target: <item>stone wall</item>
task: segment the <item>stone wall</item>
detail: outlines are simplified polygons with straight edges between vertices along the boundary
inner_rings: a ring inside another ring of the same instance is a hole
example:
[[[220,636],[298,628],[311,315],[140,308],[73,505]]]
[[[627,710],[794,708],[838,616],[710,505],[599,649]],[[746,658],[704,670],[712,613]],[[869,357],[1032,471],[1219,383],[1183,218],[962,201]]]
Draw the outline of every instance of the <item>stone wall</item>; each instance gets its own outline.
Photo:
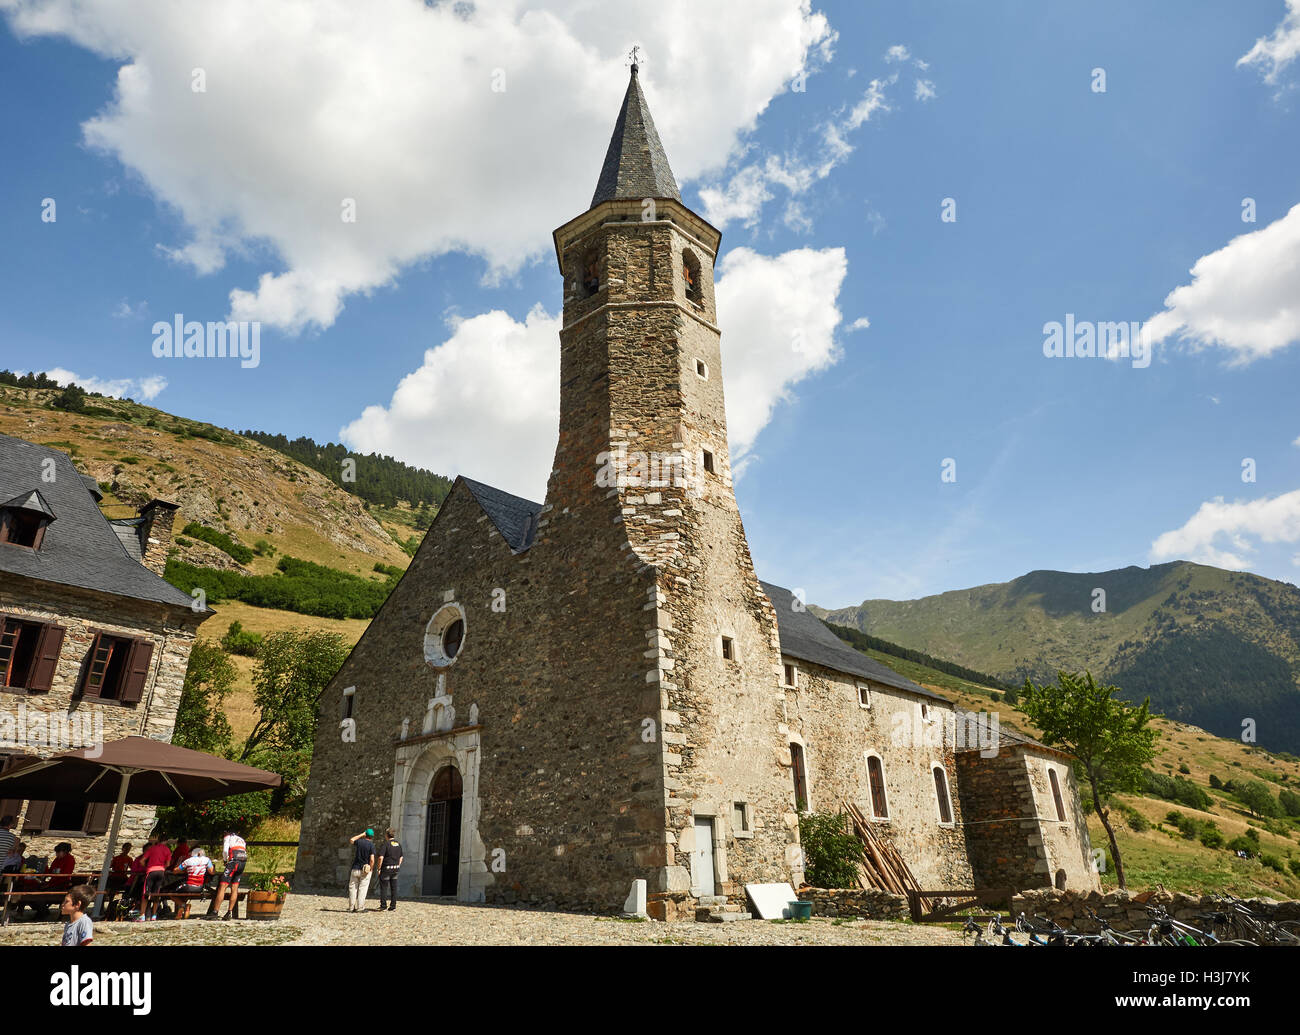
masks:
[[[1163,891],[1134,892],[1117,890],[1103,894],[1097,891],[1085,892],[1044,889],[1024,891],[1013,898],[1011,905],[1012,915],[1047,916],[1061,926],[1083,933],[1096,933],[1100,927],[1088,917],[1088,910],[1092,910],[1118,930],[1143,929],[1152,923],[1147,911],[1148,905],[1159,905],[1177,919],[1199,926],[1197,916],[1202,913],[1224,909],[1222,902],[1210,895],[1201,896]],[[1300,900],[1280,901],[1255,898],[1245,903],[1258,917],[1274,920],[1300,921]]]
[[[208,615],[127,598],[115,597],[8,575],[0,585],[0,613],[63,626],[65,633],[51,689],[42,693],[0,691],[0,733],[5,747],[25,749],[44,756],[86,744],[61,743],[59,732],[42,734],[39,723],[56,732],[58,723],[105,742],[136,734],[165,742],[171,741],[189,655],[198,627]],[[82,697],[76,692],[96,631],[143,639],[153,644],[150,675],[139,703],[127,704]],[[28,853],[52,857],[54,844],[65,840],[72,844],[78,868],[99,869],[106,845],[106,835],[90,835],[74,832],[25,835],[20,828],[29,804],[25,802],[19,812],[18,838],[28,842]],[[150,806],[126,806],[119,839],[140,846],[153,825],[155,810]]]
[[[796,687],[784,690],[786,721],[792,734],[803,744],[808,773],[809,809],[818,812],[839,812],[846,797],[870,819],[872,811],[866,756],[869,752],[881,756],[889,819],[878,823],[875,829],[895,846],[924,887],[969,887],[972,877],[963,825],[965,815],[953,751],[941,735],[952,712],[952,705],[833,671],[812,663],[786,658],[797,667]],[[951,822],[942,823],[932,767],[943,766],[951,805]],[[869,688],[870,708],[860,705],[859,685]],[[922,719],[920,709],[923,702],[935,722]]]
[[[1049,749],[1040,750],[1004,739],[996,756],[986,758],[974,750],[957,753],[958,776],[967,810],[966,840],[976,887],[1048,888],[1062,878],[1068,888],[1092,890],[1099,886],[1091,855],[1091,846],[1076,784],[1067,758]],[[1058,820],[1047,774],[1049,767],[1057,773],[1066,819]]]
[[[890,892],[872,889],[824,889],[805,886],[799,890],[799,900],[813,902],[812,911],[814,916],[835,917],[848,917],[877,920],[898,920],[910,916],[907,898]]]

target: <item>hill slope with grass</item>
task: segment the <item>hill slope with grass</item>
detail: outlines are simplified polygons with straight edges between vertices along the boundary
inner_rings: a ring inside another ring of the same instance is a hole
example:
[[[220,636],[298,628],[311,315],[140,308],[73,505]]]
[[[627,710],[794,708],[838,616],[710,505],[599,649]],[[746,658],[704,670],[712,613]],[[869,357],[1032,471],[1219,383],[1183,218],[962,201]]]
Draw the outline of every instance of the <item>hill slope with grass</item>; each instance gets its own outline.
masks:
[[[90,396],[82,413],[51,407],[60,391],[0,385],[0,432],[68,452],[81,472],[92,475],[105,494],[103,509],[110,517],[129,517],[137,506],[155,496],[181,505],[176,527],[178,560],[194,565],[269,574],[276,570],[277,557],[290,556],[370,578],[376,562],[404,568],[415,544],[432,519],[434,507],[413,508],[403,500],[380,506],[364,500],[321,472],[273,448],[223,428],[183,418],[130,401]],[[357,471],[364,477],[368,458],[357,456]],[[225,536],[226,547],[213,541]]]
[[[1014,580],[907,601],[867,600],[855,607],[813,611],[826,619],[1012,682],[1052,680],[1057,670],[1091,671],[1095,676],[1122,687],[1129,700],[1149,696],[1156,711],[1227,737],[1239,737],[1244,719],[1253,721],[1258,742],[1276,750],[1300,752],[1300,587],[1254,575],[1180,561],[1145,568],[1133,567],[1098,573],[1033,572]]]

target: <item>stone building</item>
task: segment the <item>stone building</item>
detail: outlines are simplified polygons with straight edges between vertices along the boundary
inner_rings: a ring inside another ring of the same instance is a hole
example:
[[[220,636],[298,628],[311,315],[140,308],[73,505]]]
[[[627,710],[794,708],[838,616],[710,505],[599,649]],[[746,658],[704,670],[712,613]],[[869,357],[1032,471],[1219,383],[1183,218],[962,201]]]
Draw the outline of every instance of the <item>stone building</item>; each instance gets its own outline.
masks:
[[[299,881],[334,887],[347,878],[350,836],[368,825],[397,827],[408,859],[399,882],[401,892],[612,910],[622,904],[634,879],[648,880],[652,916],[690,915],[699,900],[725,896],[743,902],[743,883],[803,880],[796,804],[834,811],[841,797],[869,800],[873,771],[884,775],[889,810],[873,813],[928,881],[971,881],[954,752],[897,746],[883,735],[894,712],[951,709],[950,703],[846,647],[785,591],[758,582],[732,487],[713,274],[721,234],[682,203],[634,69],[590,206],[553,233],[563,290],[559,440],[544,504],[533,503],[464,477],[457,479],[408,570],[323,696],[298,854]]]
[[[152,499],[134,517],[110,522],[98,508],[102,496],[93,480],[79,474],[67,454],[0,434],[0,688],[0,753],[7,764],[32,754],[42,756],[136,734],[170,742],[190,651],[199,624],[211,613],[192,609],[192,599],[159,577],[171,540],[176,505]],[[18,836],[29,844],[28,853],[50,856],[57,841],[70,841],[78,864],[99,868],[113,806],[74,801],[6,801],[0,802],[0,814],[18,817]],[[127,806],[120,836],[139,845],[153,824],[154,808]]]

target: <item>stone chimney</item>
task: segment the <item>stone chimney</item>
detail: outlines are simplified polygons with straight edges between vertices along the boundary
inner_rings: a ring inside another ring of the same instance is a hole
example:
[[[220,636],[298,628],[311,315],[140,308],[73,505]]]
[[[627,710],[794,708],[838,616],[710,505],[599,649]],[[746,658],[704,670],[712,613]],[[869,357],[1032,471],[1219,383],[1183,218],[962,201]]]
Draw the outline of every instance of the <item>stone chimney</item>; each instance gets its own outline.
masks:
[[[173,537],[173,525],[178,505],[157,499],[152,499],[138,509],[140,520],[138,528],[142,563],[157,575],[162,576]]]

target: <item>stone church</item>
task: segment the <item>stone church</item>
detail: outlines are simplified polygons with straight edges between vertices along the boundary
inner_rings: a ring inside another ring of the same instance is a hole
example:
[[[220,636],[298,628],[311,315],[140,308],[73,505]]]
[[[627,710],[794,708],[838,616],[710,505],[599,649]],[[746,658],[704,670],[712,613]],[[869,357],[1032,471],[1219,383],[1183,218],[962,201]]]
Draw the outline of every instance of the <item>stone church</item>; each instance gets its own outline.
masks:
[[[617,911],[636,878],[648,880],[651,916],[691,916],[699,900],[744,902],[745,883],[804,880],[797,811],[835,812],[849,799],[896,845],[924,887],[1095,885],[1088,840],[1068,756],[1004,732],[994,749],[962,748],[938,735],[960,719],[950,702],[844,645],[787,590],[758,581],[732,486],[713,274],[721,233],[683,203],[634,68],[589,208],[553,233],[563,293],[559,439],[544,503],[533,503],[464,477],[458,477],[409,568],[323,696],[298,856],[298,880],[315,887],[337,887],[347,878],[350,836],[369,825],[396,828],[406,850],[400,892]]]

